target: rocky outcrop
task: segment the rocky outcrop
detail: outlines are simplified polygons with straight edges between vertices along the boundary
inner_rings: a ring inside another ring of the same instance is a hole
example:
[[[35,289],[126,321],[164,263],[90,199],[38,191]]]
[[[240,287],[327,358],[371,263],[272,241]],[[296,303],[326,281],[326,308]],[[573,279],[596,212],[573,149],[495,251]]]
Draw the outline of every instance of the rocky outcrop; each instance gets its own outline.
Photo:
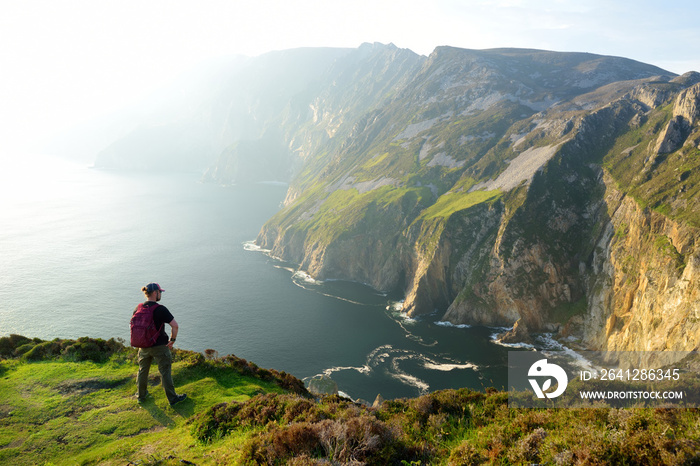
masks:
[[[675,151],[679,149],[683,146],[691,132],[693,126],[700,117],[700,83],[688,89],[683,90],[678,96],[675,102],[673,113],[673,117],[659,136],[655,149],[655,154],[667,154]]]
[[[697,84],[684,90],[679,94],[674,107],[674,116],[679,117],[688,122],[690,126],[694,125],[700,117],[700,84]]]
[[[605,176],[606,191],[605,204],[611,216],[596,247],[589,287],[589,301],[588,314],[584,327],[583,341],[587,346],[601,350],[688,351],[696,350],[700,345],[700,230],[674,221],[659,213],[643,209],[631,198],[618,190],[610,176]]]
[[[516,344],[525,343],[531,344],[533,340],[531,331],[527,326],[522,320],[517,320],[511,329],[498,336],[498,341],[502,343],[512,344]]]
[[[659,155],[673,152],[679,149],[684,143],[690,133],[691,125],[681,116],[677,116],[670,120],[665,128],[659,136],[654,152]]]
[[[319,396],[338,395],[339,391],[337,383],[329,377],[325,375],[320,376],[312,378],[308,384],[308,391],[314,395]]]

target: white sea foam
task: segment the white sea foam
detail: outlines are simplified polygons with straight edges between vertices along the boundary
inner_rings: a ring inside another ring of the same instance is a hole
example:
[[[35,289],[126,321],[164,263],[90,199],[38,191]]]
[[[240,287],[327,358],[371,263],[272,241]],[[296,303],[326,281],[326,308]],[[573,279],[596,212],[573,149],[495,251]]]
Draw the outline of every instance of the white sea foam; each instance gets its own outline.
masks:
[[[372,365],[372,362],[378,360],[379,358],[382,362],[384,358],[388,358],[394,350],[392,345],[383,345],[376,348],[369,353],[367,357],[366,365]]]
[[[420,379],[419,378],[403,372],[389,374],[394,378],[410,386],[418,388],[420,395],[428,393],[429,389],[429,384]]]
[[[478,366],[470,363],[462,364],[446,364],[436,363],[432,362],[425,362],[423,366],[427,369],[434,370],[443,371],[448,372],[457,369],[469,369],[478,370]]]
[[[437,321],[433,323],[438,326],[456,328],[462,329],[471,328],[471,325],[465,324],[454,324],[450,322],[446,321]]]
[[[417,377],[409,374],[399,368],[399,361],[410,359],[415,359],[417,355],[407,355],[403,356],[395,357],[392,362],[392,371],[390,371],[390,376],[410,386],[418,388],[420,394],[426,394],[429,390],[429,384]]]
[[[357,367],[353,366],[338,366],[326,369],[320,375],[324,375],[329,377],[335,372],[350,370],[353,370],[363,374],[369,374],[372,369],[367,365]]]
[[[292,267],[287,267],[279,265],[273,265],[273,267],[278,269],[285,270],[293,274],[295,273],[295,269],[291,268]]]
[[[493,343],[501,346],[510,348],[531,349],[535,349],[534,345],[522,342],[514,343],[510,343],[502,342],[499,337],[503,333],[509,331],[513,329],[513,327],[492,327],[493,330],[496,330],[496,332],[491,334],[490,338]]]
[[[436,346],[438,343],[436,339],[428,342],[422,337],[413,333],[408,327],[412,327],[418,323],[417,319],[410,316],[402,311],[404,302],[400,301],[398,302],[391,302],[386,308],[389,315],[402,329],[405,333],[405,337],[414,341],[415,341],[423,346],[428,347]]]
[[[558,341],[554,339],[553,334],[549,333],[537,336],[537,340],[542,343],[545,349],[566,353],[565,354],[573,360],[573,364],[583,369],[593,371],[597,369],[597,366],[592,362],[572,349],[562,344]]]
[[[323,283],[323,281],[317,280],[312,277],[312,276],[305,272],[300,270],[296,270],[293,275],[293,279],[301,279],[303,282],[314,285],[319,285]]]
[[[408,323],[412,324],[417,322],[416,319],[403,312],[404,306],[404,301],[391,302],[385,309],[390,312],[393,318],[401,325],[401,322]]]
[[[247,241],[243,243],[243,247],[245,251],[259,252],[266,253],[266,254],[271,252],[272,251],[268,249],[264,249],[256,244],[255,243],[254,241]]]
[[[518,343],[507,343],[503,342],[498,339],[493,339],[492,342],[496,344],[504,347],[513,348],[517,348],[536,349],[534,345],[522,342]]]
[[[404,303],[403,299],[402,301],[392,302],[388,305],[386,309],[388,310],[392,310],[398,312],[399,312],[403,311]]]

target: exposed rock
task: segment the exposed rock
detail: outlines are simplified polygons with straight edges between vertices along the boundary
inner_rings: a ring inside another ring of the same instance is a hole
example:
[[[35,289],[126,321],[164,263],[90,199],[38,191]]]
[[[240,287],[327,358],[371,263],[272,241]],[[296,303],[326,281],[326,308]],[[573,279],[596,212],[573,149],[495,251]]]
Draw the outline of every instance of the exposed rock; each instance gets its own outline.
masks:
[[[665,128],[659,136],[655,149],[655,154],[667,154],[675,151],[682,147],[690,132],[690,126],[685,118],[679,115],[669,121],[669,122]]]
[[[594,274],[590,283],[589,314],[585,324],[585,342],[591,347],[603,350],[636,351],[692,351],[700,346],[700,230],[681,224],[655,212],[641,209],[636,202],[618,191],[611,180],[606,177],[607,193],[605,199],[608,210],[613,214],[597,246],[593,266]]]
[[[323,376],[314,378],[310,380],[308,385],[308,389],[312,394],[321,396],[326,395],[338,395],[338,387],[337,383],[327,376],[323,375]]]
[[[534,175],[547,161],[553,157],[561,143],[560,144],[541,147],[531,147],[521,153],[515,158],[509,162],[508,166],[504,172],[499,175],[497,179],[480,183],[471,188],[472,191],[481,189],[488,190],[500,189],[504,191],[512,190],[523,182],[528,185]]]
[[[684,90],[678,95],[674,108],[674,116],[681,117],[688,122],[689,125],[693,125],[700,117],[700,83]]]
[[[667,87],[666,88],[652,85],[641,85],[634,90],[631,95],[633,99],[636,99],[651,108],[656,108],[666,103],[675,96],[675,90]]]
[[[515,322],[512,329],[498,336],[498,340],[503,343],[515,344],[520,343],[532,343],[532,339],[531,332],[523,321],[520,319]]]

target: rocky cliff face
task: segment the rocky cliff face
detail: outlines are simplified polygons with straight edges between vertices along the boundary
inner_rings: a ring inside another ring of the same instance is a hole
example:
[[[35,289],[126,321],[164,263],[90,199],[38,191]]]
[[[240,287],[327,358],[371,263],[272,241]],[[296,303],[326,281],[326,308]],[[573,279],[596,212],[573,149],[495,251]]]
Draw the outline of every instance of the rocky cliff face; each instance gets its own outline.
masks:
[[[584,325],[584,341],[593,347],[617,350],[637,349],[690,351],[698,348],[700,341],[700,328],[698,318],[700,314],[700,277],[698,267],[700,259],[700,231],[698,219],[697,187],[690,177],[696,169],[700,152],[697,121],[700,116],[700,85],[696,84],[679,92],[670,110],[670,121],[658,136],[653,148],[644,158],[644,171],[632,181],[645,188],[642,192],[633,184],[632,193],[646,195],[637,201],[619,188],[611,177],[604,178],[606,189],[604,202],[610,218],[597,245],[589,287],[590,303],[588,317]],[[667,192],[670,188],[660,183],[671,185],[671,196],[663,196],[654,210],[641,206]],[[669,219],[669,214],[684,220]],[[671,170],[672,178],[665,176]]]
[[[537,207],[536,212],[547,213],[550,221],[540,220],[551,230],[564,234],[572,228],[584,234],[566,243],[582,245],[579,250],[569,249],[564,255],[553,253],[552,242],[561,241],[564,237],[547,239],[544,233],[528,246],[527,235],[517,234],[515,253],[504,257],[503,237],[514,221],[502,220],[501,235],[491,251],[491,272],[485,282],[472,285],[491,306],[458,299],[450,305],[445,318],[455,322],[509,323],[519,320],[530,328],[556,330],[566,336],[577,336],[585,347],[602,350],[666,350],[689,351],[698,348],[700,333],[697,318],[700,307],[698,264],[700,257],[696,182],[689,182],[691,171],[699,162],[697,126],[689,123],[697,118],[696,98],[700,93],[700,88],[696,85],[658,100],[627,98],[583,118],[577,137],[558,154],[562,159],[583,157],[596,153],[585,145],[590,133],[603,135],[602,126],[611,129],[601,143],[610,147],[600,166],[594,165],[587,179],[580,170],[565,175],[573,188],[585,180],[587,186],[582,192],[584,203],[567,205],[560,196],[554,197],[545,192],[542,200],[559,203],[555,210]],[[669,125],[664,120],[680,122],[687,128],[682,135],[674,139],[673,147],[659,151],[659,141],[668,141]],[[669,218],[670,211],[685,222]],[[636,144],[628,147],[630,135]],[[674,156],[657,158],[672,151]],[[544,184],[551,187],[556,181],[550,180]]]
[[[670,219],[662,214],[640,208],[637,202],[618,190],[610,178],[606,177],[605,205],[611,217],[596,246],[589,283],[590,300],[585,322],[583,340],[588,346],[609,350],[659,350],[686,351],[697,350],[700,340],[700,230]]]

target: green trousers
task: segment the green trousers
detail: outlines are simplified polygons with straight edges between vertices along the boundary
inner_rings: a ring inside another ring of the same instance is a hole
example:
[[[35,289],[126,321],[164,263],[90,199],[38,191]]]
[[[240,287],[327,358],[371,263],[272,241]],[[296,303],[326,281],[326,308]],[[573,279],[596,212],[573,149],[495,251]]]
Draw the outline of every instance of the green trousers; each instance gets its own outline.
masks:
[[[174,386],[171,373],[172,358],[171,353],[168,347],[164,345],[147,348],[143,348],[139,349],[138,357],[139,369],[137,377],[138,397],[141,400],[145,399],[148,392],[147,390],[148,376],[151,365],[154,360],[157,364],[161,377],[162,385],[169,402],[175,401],[177,396]]]

